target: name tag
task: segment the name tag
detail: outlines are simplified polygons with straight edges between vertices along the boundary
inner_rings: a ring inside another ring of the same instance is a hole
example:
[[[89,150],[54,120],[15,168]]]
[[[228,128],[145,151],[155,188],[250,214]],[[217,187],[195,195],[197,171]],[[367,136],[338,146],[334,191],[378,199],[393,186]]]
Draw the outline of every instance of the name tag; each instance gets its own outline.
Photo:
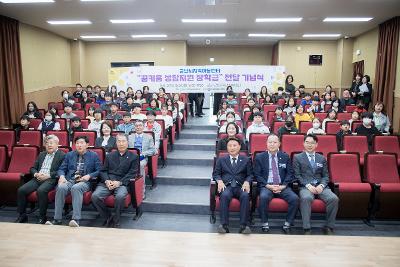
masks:
[[[279,163],[279,167],[282,168],[286,168],[286,164],[283,164]]]
[[[316,166],[319,167],[323,167],[323,164],[319,163],[316,163]]]

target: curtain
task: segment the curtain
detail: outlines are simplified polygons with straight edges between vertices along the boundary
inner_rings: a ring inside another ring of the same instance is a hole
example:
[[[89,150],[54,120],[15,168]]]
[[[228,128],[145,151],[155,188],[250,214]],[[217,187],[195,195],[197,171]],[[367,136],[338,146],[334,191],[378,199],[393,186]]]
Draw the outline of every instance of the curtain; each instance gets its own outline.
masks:
[[[377,56],[375,75],[375,84],[373,94],[373,99],[374,103],[380,101],[384,103],[388,116],[392,119],[394,103],[394,95],[396,76],[396,70],[399,39],[400,23],[400,17],[395,17],[379,25],[379,34]]]
[[[357,74],[357,73],[361,73],[359,74],[364,75],[364,60],[360,60],[362,61],[354,62],[353,65],[353,80],[354,80]]]
[[[0,15],[0,126],[9,126],[19,121],[19,117],[21,116],[25,109],[24,93],[20,50],[19,29],[19,24],[16,20],[6,17]]]
[[[277,44],[274,44],[272,48],[272,52],[271,65],[277,65],[278,63],[278,57],[279,47],[279,43],[275,43]]]

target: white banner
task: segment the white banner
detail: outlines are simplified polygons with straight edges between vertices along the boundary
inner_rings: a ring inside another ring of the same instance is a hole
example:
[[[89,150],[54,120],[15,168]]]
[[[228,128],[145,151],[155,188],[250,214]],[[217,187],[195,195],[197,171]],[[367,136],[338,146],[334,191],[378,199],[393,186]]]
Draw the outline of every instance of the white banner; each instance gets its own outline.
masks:
[[[141,89],[145,85],[149,86],[151,92],[158,92],[159,87],[164,87],[167,92],[195,93],[198,92],[226,92],[226,88],[229,84],[235,92],[243,92],[247,87],[253,92],[259,92],[261,87],[265,85],[270,92],[275,92],[279,86],[284,87],[285,79],[285,66],[241,65],[213,65],[211,66],[147,66],[123,68],[111,68],[109,71],[109,86],[113,85],[117,86],[118,90],[126,90],[129,86],[136,90]]]

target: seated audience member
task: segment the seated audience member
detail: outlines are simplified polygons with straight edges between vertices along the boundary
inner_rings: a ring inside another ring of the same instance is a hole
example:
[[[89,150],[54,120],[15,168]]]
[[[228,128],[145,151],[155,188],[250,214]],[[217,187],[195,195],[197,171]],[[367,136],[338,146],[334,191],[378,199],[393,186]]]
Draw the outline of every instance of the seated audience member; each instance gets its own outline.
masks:
[[[185,109],[185,103],[181,101],[180,100],[180,95],[177,93],[175,93],[173,97],[173,101],[174,105],[176,102],[178,105],[179,116],[182,120],[183,116],[183,113]],[[167,105],[169,106],[168,102],[167,100]]]
[[[271,96],[272,95],[267,94],[264,99],[264,105],[272,105],[276,103],[275,97]]]
[[[254,114],[257,113],[261,112],[261,109],[260,104],[259,106],[258,104],[254,106],[252,110],[252,112],[249,116],[248,121],[253,121],[254,117]]]
[[[171,111],[172,115],[172,118],[174,122],[177,119],[178,115],[178,107],[176,107],[173,101],[173,99],[169,98],[168,98],[165,103],[165,104],[167,107],[167,112]],[[181,112],[179,112],[179,118],[183,119],[183,113]]]
[[[97,177],[101,168],[101,163],[97,153],[87,150],[89,144],[89,140],[87,136],[79,136],[74,139],[76,150],[67,153],[58,171],[59,180],[56,188],[55,203],[55,212],[53,221],[46,221],[47,225],[62,225],[62,214],[65,202],[65,198],[70,192],[72,196],[72,205],[73,209],[72,218],[69,223],[69,227],[79,227],[81,218],[81,212],[84,192],[89,191],[90,189],[90,180]]]
[[[157,119],[164,120],[166,130],[173,126],[173,118],[169,115],[168,114],[168,106],[166,104],[162,104],[161,109],[161,115],[157,115],[156,118]]]
[[[110,112],[107,114],[106,119],[109,119],[114,121],[114,124],[118,124],[118,121],[123,118],[122,117],[118,112],[118,104],[114,102],[110,104]]]
[[[249,100],[248,98],[247,105],[243,110],[243,115],[244,113],[244,112],[249,111],[253,110],[252,109],[256,104],[256,100],[252,98],[250,98]]]
[[[342,98],[340,100],[340,106],[342,110],[346,110],[346,106],[350,105],[354,105],[355,104],[353,98],[352,98],[350,93],[348,89],[345,89],[342,94]]]
[[[283,110],[288,116],[294,116],[296,113],[296,106],[295,99],[293,98],[289,98],[289,99]]]
[[[86,104],[91,103],[92,103],[92,101],[89,97],[88,92],[84,91],[82,91],[81,96],[80,100],[79,98],[79,103],[80,103],[83,110],[86,108]]]
[[[312,121],[312,128],[311,128],[307,131],[307,135],[324,135],[325,133],[325,132],[321,127],[321,123],[319,119],[318,118],[314,118]]]
[[[253,122],[247,129],[246,132],[246,141],[249,141],[250,134],[253,133],[270,133],[269,129],[263,122],[263,114],[260,112],[253,114],[254,117]]]
[[[248,217],[250,206],[250,185],[253,179],[251,160],[247,157],[239,154],[241,146],[240,141],[235,138],[230,138],[227,143],[227,150],[229,155],[217,158],[215,169],[213,173],[213,179],[217,182],[218,186],[217,190],[220,195],[220,219],[221,223],[218,229],[218,233],[229,233],[229,207],[232,197],[239,199],[240,203],[240,228],[239,233],[250,234],[251,231],[248,225]]]
[[[282,107],[278,106],[275,110],[274,117],[273,115],[273,120],[271,121],[285,121],[285,119],[283,117],[283,111]]]
[[[301,101],[301,105],[304,107],[306,105],[311,105],[312,103],[311,94],[307,93],[304,95],[304,99]]]
[[[160,124],[155,121],[156,114],[154,111],[150,110],[151,111],[147,111],[146,114],[147,120],[144,125],[144,131],[151,131],[154,133],[155,139],[155,147],[157,151],[159,150],[161,135],[162,129]]]
[[[314,113],[323,112],[323,110],[320,105],[319,103],[320,99],[318,97],[314,97],[312,100],[312,104],[310,106],[307,110],[307,112],[312,112]]]
[[[105,101],[100,105],[100,109],[103,111],[106,111],[107,114],[111,113],[110,112],[112,101],[112,94],[110,92],[106,92],[105,96],[104,97]]]
[[[367,112],[368,111],[364,108],[364,104],[362,100],[359,100],[354,110],[355,111],[356,111],[360,114],[365,113],[363,112]]]
[[[321,111],[322,113],[325,109],[325,106],[328,105],[332,105],[331,96],[330,92],[328,93],[328,92],[323,95],[323,99],[320,105],[321,107]]]
[[[325,95],[326,93],[330,94],[332,90],[332,86],[330,85],[326,85],[325,89],[325,93],[324,91]]]
[[[94,119],[88,126],[88,130],[92,131],[96,131],[97,132],[97,136],[100,136],[100,129],[101,125],[103,122],[102,118],[103,116],[102,111],[100,109],[96,109],[94,112]]]
[[[48,132],[46,131],[59,131],[60,129],[60,124],[56,120],[54,113],[48,111],[45,113],[45,117],[44,119],[39,125],[37,129],[41,131],[45,134]]]
[[[63,160],[65,153],[58,149],[59,139],[54,135],[49,135],[44,138],[45,150],[39,154],[39,155],[30,171],[32,178],[30,181],[22,185],[18,190],[18,210],[19,216],[16,222],[21,223],[27,222],[28,218],[26,212],[27,197],[31,192],[37,191],[37,195],[39,208],[39,224],[43,224],[47,221],[48,193],[50,191],[57,185],[57,171]]]
[[[334,101],[339,100],[337,96],[336,97],[336,92],[335,91],[331,91],[331,100]]]
[[[37,106],[35,102],[31,101],[27,103],[27,109],[25,113],[22,115],[25,115],[29,117],[31,119],[35,118],[40,119],[42,118],[42,114],[39,111]]]
[[[293,166],[295,177],[299,182],[300,186],[300,209],[303,222],[303,226],[304,234],[311,234],[311,228],[310,220],[311,214],[311,205],[314,199],[318,198],[325,202],[326,206],[326,224],[323,231],[327,234],[332,234],[338,209],[338,205],[339,199],[331,190],[328,186],[329,180],[329,176],[326,159],[320,154],[315,152],[318,144],[318,137],[314,135],[306,135],[304,138],[304,152],[294,155]]]
[[[236,120],[240,121],[241,119],[240,115],[235,113],[235,111],[233,107],[233,106],[228,105],[228,106],[225,113],[220,116],[219,119],[220,121],[225,120],[227,120],[227,116],[229,113],[233,113],[235,118],[235,120]]]
[[[289,95],[293,95],[295,90],[296,90],[296,89],[293,83],[294,82],[293,77],[292,75],[288,75],[286,78],[285,83],[285,92]]]
[[[336,133],[336,138],[337,142],[338,150],[339,151],[343,150],[343,137],[346,135],[351,135],[352,133],[350,129],[350,125],[349,121],[345,120],[342,120],[340,123],[340,128],[339,132]]]
[[[319,91],[315,90],[312,92],[312,99],[317,98],[315,97],[320,98],[320,94]]]
[[[337,112],[337,113],[342,112],[343,112],[342,107],[341,109],[339,100],[332,100],[332,105],[331,109]]]
[[[259,212],[261,219],[262,227],[262,231],[267,232],[269,231],[268,215],[269,204],[273,197],[283,198],[288,204],[288,210],[285,222],[284,223],[282,229],[285,234],[289,234],[291,225],[293,224],[298,208],[299,202],[299,198],[288,185],[295,180],[290,157],[284,152],[279,151],[280,144],[279,137],[274,134],[270,134],[267,139],[266,145],[268,151],[257,154],[254,161],[254,174],[260,194],[259,197]]]
[[[217,121],[220,121],[221,120],[221,116],[225,114],[228,107],[228,105],[226,101],[225,101],[220,104],[220,108],[217,113],[216,115],[217,117]]]
[[[276,102],[280,99],[286,98],[286,93],[284,92],[284,88],[282,87],[278,87],[277,93],[273,95],[273,102],[276,103],[278,103]],[[289,93],[288,95],[290,95]]]
[[[357,135],[362,135],[367,136],[369,147],[370,149],[372,146],[373,135],[379,135],[381,134],[379,130],[372,124],[373,120],[373,114],[369,112],[366,112],[361,115],[362,120],[362,124],[355,129],[355,133],[357,133]]]
[[[300,90],[299,90],[300,88],[300,86],[298,90],[297,88],[294,92],[294,94],[293,98],[297,101],[298,99],[302,99],[303,96]]]
[[[141,105],[145,104],[146,103],[146,99],[143,96],[143,94],[141,90],[137,90],[135,94],[135,96],[133,100],[133,103],[137,103]]]
[[[71,97],[69,91],[67,90],[63,90],[61,93],[62,98],[61,101],[62,102],[64,103],[62,104],[68,103],[69,98]]]
[[[77,82],[75,90],[73,94],[73,97],[77,98],[81,98],[82,94],[82,86],[79,82],[78,84]]]
[[[103,122],[100,127],[100,136],[96,138],[95,142],[95,146],[96,148],[100,148],[100,147],[104,148],[105,152],[108,153],[112,151],[112,149],[116,148],[116,139],[112,134],[112,126],[110,122],[108,121],[103,121]]]
[[[299,129],[300,121],[309,121],[311,122],[314,117],[315,116],[311,113],[304,113],[304,108],[302,105],[298,105],[296,111],[296,113],[294,117],[295,125],[297,129]]]
[[[285,121],[285,125],[279,128],[278,130],[278,134],[279,138],[281,138],[283,134],[293,134],[298,133],[298,129],[295,127],[294,120],[292,116],[288,116]]]
[[[93,87],[91,85],[87,85],[86,88],[86,92],[87,92],[89,97],[91,97],[93,92]]]
[[[323,120],[322,124],[322,128],[325,132],[326,130],[326,123],[331,121],[332,122],[337,122],[337,115],[336,111],[335,111],[331,109],[328,112],[327,117]]]
[[[64,105],[64,112],[61,116],[61,118],[63,118],[69,120],[76,116],[77,115],[72,112],[72,105],[68,103]]]
[[[90,97],[96,97],[96,104],[97,102],[97,98],[102,95],[103,96],[103,100],[104,98],[105,91],[100,89],[102,88],[98,85],[95,85],[94,88],[93,93],[92,91],[92,96]],[[103,93],[100,92],[103,91]]]
[[[117,98],[118,96],[117,91],[117,87],[114,85],[112,85],[109,90],[110,94],[111,92],[112,98],[113,100]]]
[[[131,179],[136,178],[139,171],[138,166],[139,156],[133,153],[128,150],[128,136],[124,134],[118,134],[116,137],[117,150],[107,154],[104,165],[99,174],[101,181],[97,186],[92,196],[92,200],[93,204],[100,214],[105,220],[102,226],[120,228],[120,219],[121,211],[124,207],[124,202],[128,192],[128,187]],[[114,216],[112,216],[108,208],[104,203],[104,199],[113,194],[115,198],[114,211]]]
[[[244,92],[241,97],[242,99],[245,98],[243,99],[253,98],[254,95],[252,94],[249,88],[246,88]]]
[[[118,107],[122,110],[124,110],[123,107],[124,104],[126,100],[126,95],[124,91],[122,90],[118,92],[118,97],[114,99],[114,102],[117,103]]]
[[[147,119],[146,115],[141,113],[142,109],[141,110],[141,105],[137,103],[136,103],[132,105],[134,106],[132,107],[134,107],[132,111],[131,112],[132,116],[131,114],[131,119],[134,120],[141,120],[143,121]]]
[[[236,99],[235,100],[235,96],[234,92],[229,92],[227,93],[227,97],[226,101],[228,105],[237,105],[238,103]]]
[[[66,104],[67,105],[71,105],[71,106],[74,111],[75,107],[74,109],[75,100],[73,96],[70,96],[67,101],[64,102],[64,108]]]
[[[50,110],[53,114],[54,113],[56,118],[60,118],[61,117],[57,114],[57,110],[55,105],[50,105],[49,108],[49,112]]]
[[[116,128],[117,131],[122,131],[126,134],[129,135],[131,131],[135,130],[134,129],[134,125],[131,121],[131,114],[129,112],[125,112],[123,115],[123,123],[118,125]]]
[[[238,125],[236,123],[232,122],[228,122],[226,126],[226,131],[224,132],[228,135],[226,136],[228,137],[221,139],[218,140],[217,150],[227,150],[227,142],[229,138],[237,138],[237,134],[241,133],[240,132],[240,129]],[[238,139],[240,143],[241,147],[240,151],[241,150],[247,150],[246,146],[243,141],[239,137]]]
[[[268,90],[266,86],[262,86],[258,95],[257,94],[257,98],[258,100],[262,99],[266,99],[265,98],[268,94]]]
[[[360,113],[357,111],[353,111],[351,115],[351,119],[349,121],[350,125],[350,129],[352,127],[352,123],[355,121],[360,121]]]
[[[232,112],[229,112],[225,114],[226,116],[226,120],[223,125],[222,124],[220,128],[219,129],[219,133],[225,133],[226,131],[227,124],[231,122],[235,123],[236,119],[235,121],[235,116],[236,114]],[[240,134],[241,132],[242,134],[242,129],[238,126]]]
[[[135,94],[132,87],[128,87],[127,90],[127,96],[132,96],[132,100]]]
[[[72,140],[74,132],[84,131],[81,123],[81,119],[79,117],[75,117],[73,118],[72,118],[69,126],[68,129],[69,136],[69,140]]]
[[[161,87],[162,88],[159,88],[158,98],[163,98],[167,99],[168,97],[168,95],[166,93],[165,88]]]
[[[301,84],[303,85],[299,85],[299,88],[298,88],[300,92],[300,96],[302,99],[305,95],[305,85]]]
[[[382,133],[389,133],[390,125],[391,125],[390,122],[389,117],[383,113],[384,108],[384,104],[382,102],[378,102],[374,105],[373,120],[374,124],[377,129]]]
[[[133,97],[129,95],[126,97],[126,101],[121,104],[122,106],[122,110],[130,112],[132,112],[135,106],[136,105],[142,106],[140,104],[135,104],[133,101]]]
[[[26,115],[22,115],[20,119],[20,124],[15,128],[16,136],[16,142],[19,142],[20,136],[21,129],[22,130],[29,130],[30,128],[29,129],[30,122],[30,118]]]
[[[149,104],[149,107],[146,108],[147,111],[160,111],[159,107],[159,103],[157,99],[153,98],[153,100],[152,98]]]
[[[92,107],[89,107],[88,112],[88,116],[87,114],[86,119],[90,120],[90,122],[94,121],[95,120],[94,115],[94,113],[96,109],[94,106],[90,106]]]
[[[156,154],[156,150],[154,146],[154,141],[152,136],[144,133],[144,125],[143,121],[139,120],[135,121],[135,132],[130,134],[128,139],[129,143],[129,148],[135,148],[139,149],[140,153],[140,173],[145,179],[145,168],[147,164],[147,157],[150,157]],[[144,183],[143,192],[145,192],[145,185]]]

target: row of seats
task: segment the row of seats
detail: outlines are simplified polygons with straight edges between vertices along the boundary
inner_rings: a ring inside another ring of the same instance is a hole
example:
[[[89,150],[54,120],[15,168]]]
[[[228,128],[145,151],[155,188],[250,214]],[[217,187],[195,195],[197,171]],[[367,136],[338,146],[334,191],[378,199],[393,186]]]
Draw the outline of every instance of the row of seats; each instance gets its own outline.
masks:
[[[357,153],[329,153],[327,157],[330,180],[330,187],[334,193],[338,195],[340,202],[338,217],[347,218],[365,218],[369,221],[374,218],[400,218],[400,182],[397,161],[397,155],[393,153],[369,153],[365,154],[364,174],[362,177],[360,170],[360,155]],[[210,212],[211,210],[210,222],[215,223],[216,219],[215,212],[219,210],[219,196],[217,192],[217,186],[215,181],[211,181],[210,188]],[[269,211],[274,212],[287,212],[288,208],[288,204],[285,200],[277,198],[273,198],[269,205]],[[251,206],[252,215],[259,204],[259,198],[258,194],[257,183],[254,181],[251,190]],[[319,199],[315,199],[312,204],[312,212],[319,213],[324,213],[326,209],[325,203]],[[238,199],[232,199],[228,210],[234,212],[240,212],[240,203]],[[295,182],[291,185],[295,192],[298,191],[298,184]]]

